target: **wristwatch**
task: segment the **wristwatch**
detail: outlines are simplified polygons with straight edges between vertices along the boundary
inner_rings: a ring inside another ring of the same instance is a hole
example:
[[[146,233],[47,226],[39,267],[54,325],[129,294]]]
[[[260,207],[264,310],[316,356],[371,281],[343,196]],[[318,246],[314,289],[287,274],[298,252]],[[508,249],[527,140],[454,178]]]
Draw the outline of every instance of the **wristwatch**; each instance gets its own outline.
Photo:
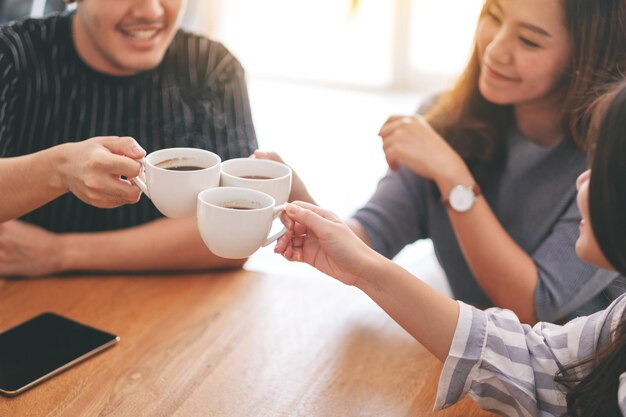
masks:
[[[481,189],[475,182],[472,186],[461,185],[457,185],[452,188],[447,198],[443,197],[442,202],[446,208],[450,208],[458,212],[466,212],[470,210],[474,204],[477,197],[481,195]]]

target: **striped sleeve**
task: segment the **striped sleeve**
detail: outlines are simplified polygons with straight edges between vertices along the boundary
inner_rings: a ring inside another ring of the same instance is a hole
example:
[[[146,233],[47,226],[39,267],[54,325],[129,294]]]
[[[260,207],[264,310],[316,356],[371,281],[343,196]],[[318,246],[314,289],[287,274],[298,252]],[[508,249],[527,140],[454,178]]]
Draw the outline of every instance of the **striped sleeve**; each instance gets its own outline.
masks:
[[[533,327],[520,323],[518,318],[510,311],[496,308],[481,311],[460,302],[460,313],[452,345],[441,374],[435,406],[435,410],[443,409],[455,403],[467,393],[485,410],[509,416],[559,416],[566,411],[565,397],[561,387],[555,383],[554,377],[562,367],[587,357],[595,352],[601,344],[608,340],[611,333],[622,319],[626,299],[623,295],[607,309],[590,316],[578,318],[562,326],[546,323],[539,323]],[[620,405],[624,403],[620,395]]]

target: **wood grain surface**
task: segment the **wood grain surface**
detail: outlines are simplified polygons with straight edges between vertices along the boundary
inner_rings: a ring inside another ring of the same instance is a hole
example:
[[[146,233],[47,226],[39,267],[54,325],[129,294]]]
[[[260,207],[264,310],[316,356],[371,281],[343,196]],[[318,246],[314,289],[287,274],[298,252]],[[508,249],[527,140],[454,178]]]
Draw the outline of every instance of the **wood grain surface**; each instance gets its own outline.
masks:
[[[84,276],[22,280],[0,280],[0,332],[45,311],[52,311],[84,323],[119,335],[121,339],[117,345],[14,398],[0,397],[0,417],[51,416],[252,416],[257,417],[436,416],[480,417],[493,415],[480,410],[469,398],[438,414],[432,411],[441,364],[360,291],[342,285],[326,277],[303,277],[242,271],[179,275]]]

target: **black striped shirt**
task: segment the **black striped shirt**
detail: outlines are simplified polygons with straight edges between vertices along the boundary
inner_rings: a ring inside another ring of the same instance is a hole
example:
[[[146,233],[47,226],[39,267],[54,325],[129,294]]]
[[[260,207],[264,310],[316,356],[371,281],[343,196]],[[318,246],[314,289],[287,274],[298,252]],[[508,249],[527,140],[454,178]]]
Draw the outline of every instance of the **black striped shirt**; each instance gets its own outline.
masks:
[[[0,157],[18,156],[31,153],[66,142],[78,141],[97,136],[133,136],[148,153],[158,149],[183,146],[207,149],[220,155],[223,160],[250,155],[257,146],[243,70],[240,64],[222,44],[182,31],[177,33],[162,62],[157,68],[129,77],[110,76],[95,71],[86,65],[78,56],[71,37],[71,12],[42,19],[30,19],[0,28]],[[110,210],[98,209],[83,203],[71,194],[66,194],[45,206],[26,215],[24,220],[56,232],[87,232],[120,229],[148,222],[161,216],[144,195],[139,203]]]

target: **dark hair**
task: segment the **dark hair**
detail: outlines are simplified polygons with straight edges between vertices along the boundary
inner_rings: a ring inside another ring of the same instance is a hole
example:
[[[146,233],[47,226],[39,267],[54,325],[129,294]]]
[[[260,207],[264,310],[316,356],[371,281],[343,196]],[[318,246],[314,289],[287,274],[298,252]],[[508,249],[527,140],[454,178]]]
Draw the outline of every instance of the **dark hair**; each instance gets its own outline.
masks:
[[[585,139],[589,121],[584,115],[594,97],[590,94],[595,86],[609,81],[624,69],[619,67],[626,55],[626,2],[622,0],[562,0],[566,22],[573,47],[569,65],[563,78],[563,113],[561,122],[564,133],[581,149],[588,150],[590,143]],[[476,46],[464,71],[453,88],[442,96],[425,117],[435,130],[447,140],[466,162],[479,183],[484,184],[495,168],[500,166],[504,157],[504,134],[514,123],[512,107],[489,103],[479,92],[480,59]],[[484,18],[490,8],[497,0],[486,0],[479,18]]]
[[[611,265],[622,274],[626,275],[626,221],[624,217],[626,213],[626,79],[602,98],[596,108],[601,113],[596,134],[597,140],[591,170],[589,189],[589,206],[591,226],[595,237],[602,252]],[[612,336],[612,341],[592,356],[578,363],[567,366],[556,376],[556,381],[568,389],[567,395],[568,417],[603,417],[622,416],[617,401],[620,375],[626,371],[626,321],[622,321]]]

